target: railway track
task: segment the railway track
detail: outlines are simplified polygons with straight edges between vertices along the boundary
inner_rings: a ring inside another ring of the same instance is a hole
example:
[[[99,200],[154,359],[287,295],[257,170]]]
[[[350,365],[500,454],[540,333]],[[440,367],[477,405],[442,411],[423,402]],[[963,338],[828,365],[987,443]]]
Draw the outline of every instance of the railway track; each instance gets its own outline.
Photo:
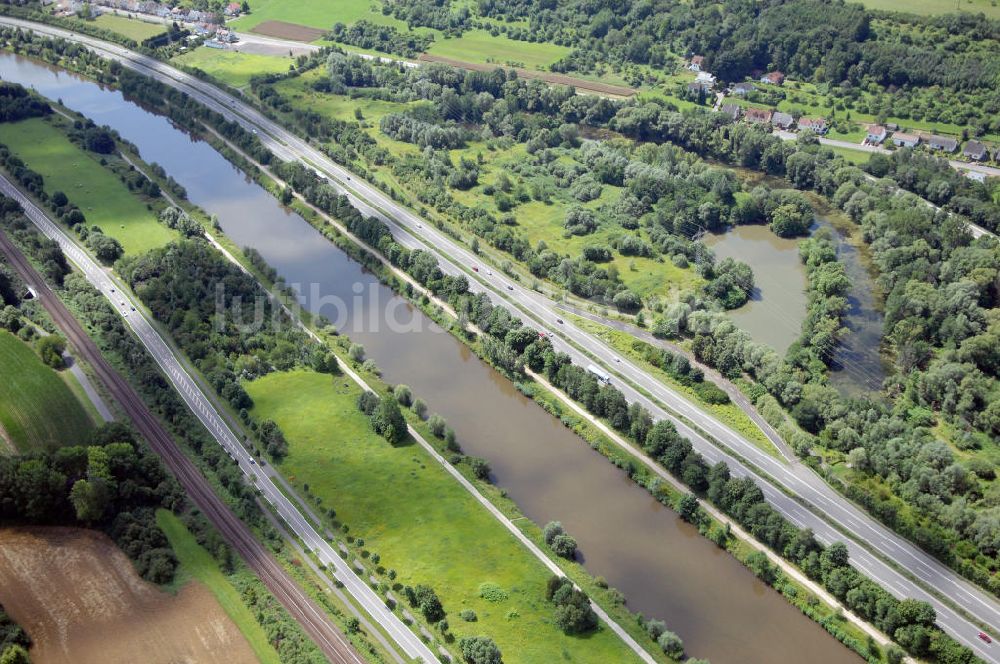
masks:
[[[21,277],[38,295],[38,299],[80,357],[90,364],[100,381],[120,404],[138,431],[161,458],[183,487],[187,494],[316,644],[330,662],[337,664],[365,664],[365,660],[331,621],[322,608],[304,592],[249,529],[214,492],[196,466],[181,450],[159,420],[155,417],[128,382],[112,368],[78,322],[4,232],[0,230],[0,253],[4,254]]]

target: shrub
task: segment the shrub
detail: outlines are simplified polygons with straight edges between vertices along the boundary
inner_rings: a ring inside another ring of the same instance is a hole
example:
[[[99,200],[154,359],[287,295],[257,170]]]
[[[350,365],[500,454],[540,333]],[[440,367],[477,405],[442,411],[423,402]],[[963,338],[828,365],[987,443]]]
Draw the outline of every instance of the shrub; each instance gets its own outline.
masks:
[[[684,653],[684,648],[682,640],[677,635],[670,631],[664,631],[657,639],[658,644],[666,655],[673,658],[678,659],[682,657]]]
[[[493,641],[493,640],[485,636],[478,636],[476,637],[464,637],[460,640],[459,645],[463,659],[466,664],[502,664],[502,653]]]
[[[491,470],[491,468],[487,460],[477,457],[468,457],[468,461],[471,469],[475,477],[481,480],[487,480]]]

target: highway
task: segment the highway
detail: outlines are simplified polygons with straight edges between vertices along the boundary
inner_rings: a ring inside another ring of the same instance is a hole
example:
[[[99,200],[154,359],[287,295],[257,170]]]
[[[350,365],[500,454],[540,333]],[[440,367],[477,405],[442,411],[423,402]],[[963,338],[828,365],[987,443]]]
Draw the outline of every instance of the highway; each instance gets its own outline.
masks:
[[[408,657],[428,664],[439,661],[418,636],[414,633],[387,607],[385,603],[317,531],[280,490],[243,445],[162,338],[141,307],[106,270],[101,267],[40,209],[6,179],[0,176],[0,192],[20,202],[26,214],[44,235],[58,242],[65,255],[109,301],[150,354],[190,409],[239,467],[248,482],[259,490],[261,495],[309,550],[329,569],[371,618],[377,621]],[[364,660],[355,655],[354,664],[362,664]]]
[[[177,445],[160,420],[154,416],[129,383],[113,369],[81,326],[14,244],[0,230],[0,250],[25,281],[33,286],[40,302],[80,357],[86,360],[140,434],[163,460],[193,502],[220,532],[227,541],[316,643],[328,660],[337,664],[364,664],[365,660],[361,657],[319,605],[302,590],[247,527],[214,492],[205,477]],[[0,186],[6,193],[14,190],[0,176]],[[27,214],[40,217],[38,210],[29,207]]]
[[[630,402],[642,403],[657,418],[669,418],[710,462],[727,461],[734,474],[755,476],[770,503],[798,526],[812,528],[822,542],[846,541],[854,565],[895,595],[926,600],[937,609],[939,625],[985,661],[1000,663],[1000,646],[985,644],[977,638],[979,627],[936,597],[930,590],[950,600],[998,634],[1000,630],[1000,602],[968,582],[929,555],[873,519],[827,485],[823,479],[801,463],[789,464],[775,459],[643,371],[596,338],[569,324],[562,323],[554,302],[496,272],[470,269],[481,260],[465,247],[377,189],[337,165],[310,144],[269,119],[238,98],[166,64],[109,43],[48,26],[2,17],[0,22],[76,41],[103,55],[180,90],[254,132],[279,158],[299,160],[320,172],[346,193],[362,212],[378,216],[389,225],[397,241],[408,248],[421,248],[434,253],[445,273],[466,275],[473,289],[482,291],[550,334],[557,349],[566,352],[581,366],[595,361],[615,376],[614,382]],[[797,498],[791,497],[766,480],[767,475]],[[886,561],[890,560],[918,580],[915,582]]]

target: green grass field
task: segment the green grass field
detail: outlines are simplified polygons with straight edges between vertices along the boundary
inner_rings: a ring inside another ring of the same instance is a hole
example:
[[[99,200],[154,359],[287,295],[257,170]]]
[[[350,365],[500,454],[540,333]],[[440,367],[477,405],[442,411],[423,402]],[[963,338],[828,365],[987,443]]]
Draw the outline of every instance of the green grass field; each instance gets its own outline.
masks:
[[[384,16],[378,8],[378,4],[370,0],[250,0],[251,13],[235,20],[230,24],[237,30],[246,31],[267,20],[275,20],[299,24],[321,29],[330,29],[339,22],[349,25],[363,19],[376,24],[393,26],[402,31],[408,30],[406,24],[392,17]],[[418,29],[421,33],[426,30]]]
[[[47,193],[62,190],[86,215],[88,226],[99,226],[105,234],[118,239],[127,254],[137,254],[168,243],[177,237],[176,233],[159,222],[154,214],[116,176],[100,165],[96,154],[84,151],[71,142],[60,129],[40,117],[16,123],[0,124],[0,142],[4,143],[32,169],[43,176]]]
[[[156,24],[144,21],[111,14],[102,14],[93,21],[100,27],[107,29],[139,42],[163,33],[167,30],[163,24]]]
[[[533,43],[513,40],[503,36],[492,36],[489,32],[482,30],[468,30],[459,38],[436,40],[428,50],[428,54],[474,63],[487,64],[491,63],[504,64],[509,63],[531,69],[545,68],[569,53],[571,48],[548,43]]]
[[[25,453],[34,450],[52,450],[64,445],[84,443],[94,424],[83,406],[60,375],[42,362],[31,347],[8,332],[0,329],[0,422],[0,426],[18,452]],[[0,442],[0,451],[6,447],[6,443]]]
[[[200,546],[194,536],[177,516],[167,510],[159,509],[156,514],[157,523],[164,532],[180,563],[181,583],[190,578],[201,583],[208,588],[225,612],[233,621],[247,640],[262,664],[280,664],[280,658],[270,643],[265,632],[241,598],[240,594],[228,580],[216,561],[209,552]]]
[[[1000,18],[1000,8],[997,3],[992,0],[860,0],[861,4],[870,9],[908,13],[922,15],[931,15],[960,12],[977,13],[982,12],[989,18],[995,19]]]
[[[247,54],[231,51],[202,47],[173,58],[173,62],[190,67],[195,67],[233,87],[240,88],[248,85],[252,76],[273,73],[285,73],[294,61],[286,56],[276,56]]]
[[[322,498],[324,507],[332,507],[353,536],[364,538],[366,548],[379,554],[383,566],[397,570],[399,583],[431,585],[439,595],[455,637],[484,634],[494,638],[508,662],[632,662],[637,657],[606,627],[584,638],[567,637],[552,624],[552,608],[543,597],[548,571],[420,447],[411,443],[394,447],[373,433],[368,422],[355,406],[359,390],[349,379],[304,371],[272,374],[245,385],[255,404],[253,413],[258,419],[271,418],[281,426],[291,447],[288,457],[279,465],[283,473],[296,484],[308,483],[312,494]],[[508,599],[494,603],[480,597],[479,586],[484,583],[498,584],[508,595]],[[458,616],[463,609],[475,610],[479,621],[467,623]]]

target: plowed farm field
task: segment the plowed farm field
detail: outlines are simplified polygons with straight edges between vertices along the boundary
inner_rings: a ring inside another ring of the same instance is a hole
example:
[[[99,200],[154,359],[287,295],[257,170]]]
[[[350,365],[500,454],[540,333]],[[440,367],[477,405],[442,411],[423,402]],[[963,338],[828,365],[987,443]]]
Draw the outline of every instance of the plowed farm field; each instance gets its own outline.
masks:
[[[127,557],[103,534],[88,530],[68,528],[0,528],[0,601],[12,618],[28,632],[34,643],[30,653],[34,664],[129,664],[139,661],[150,664],[207,663],[229,664],[257,661],[248,643],[207,589],[195,582],[188,583],[174,596],[140,579]]]

